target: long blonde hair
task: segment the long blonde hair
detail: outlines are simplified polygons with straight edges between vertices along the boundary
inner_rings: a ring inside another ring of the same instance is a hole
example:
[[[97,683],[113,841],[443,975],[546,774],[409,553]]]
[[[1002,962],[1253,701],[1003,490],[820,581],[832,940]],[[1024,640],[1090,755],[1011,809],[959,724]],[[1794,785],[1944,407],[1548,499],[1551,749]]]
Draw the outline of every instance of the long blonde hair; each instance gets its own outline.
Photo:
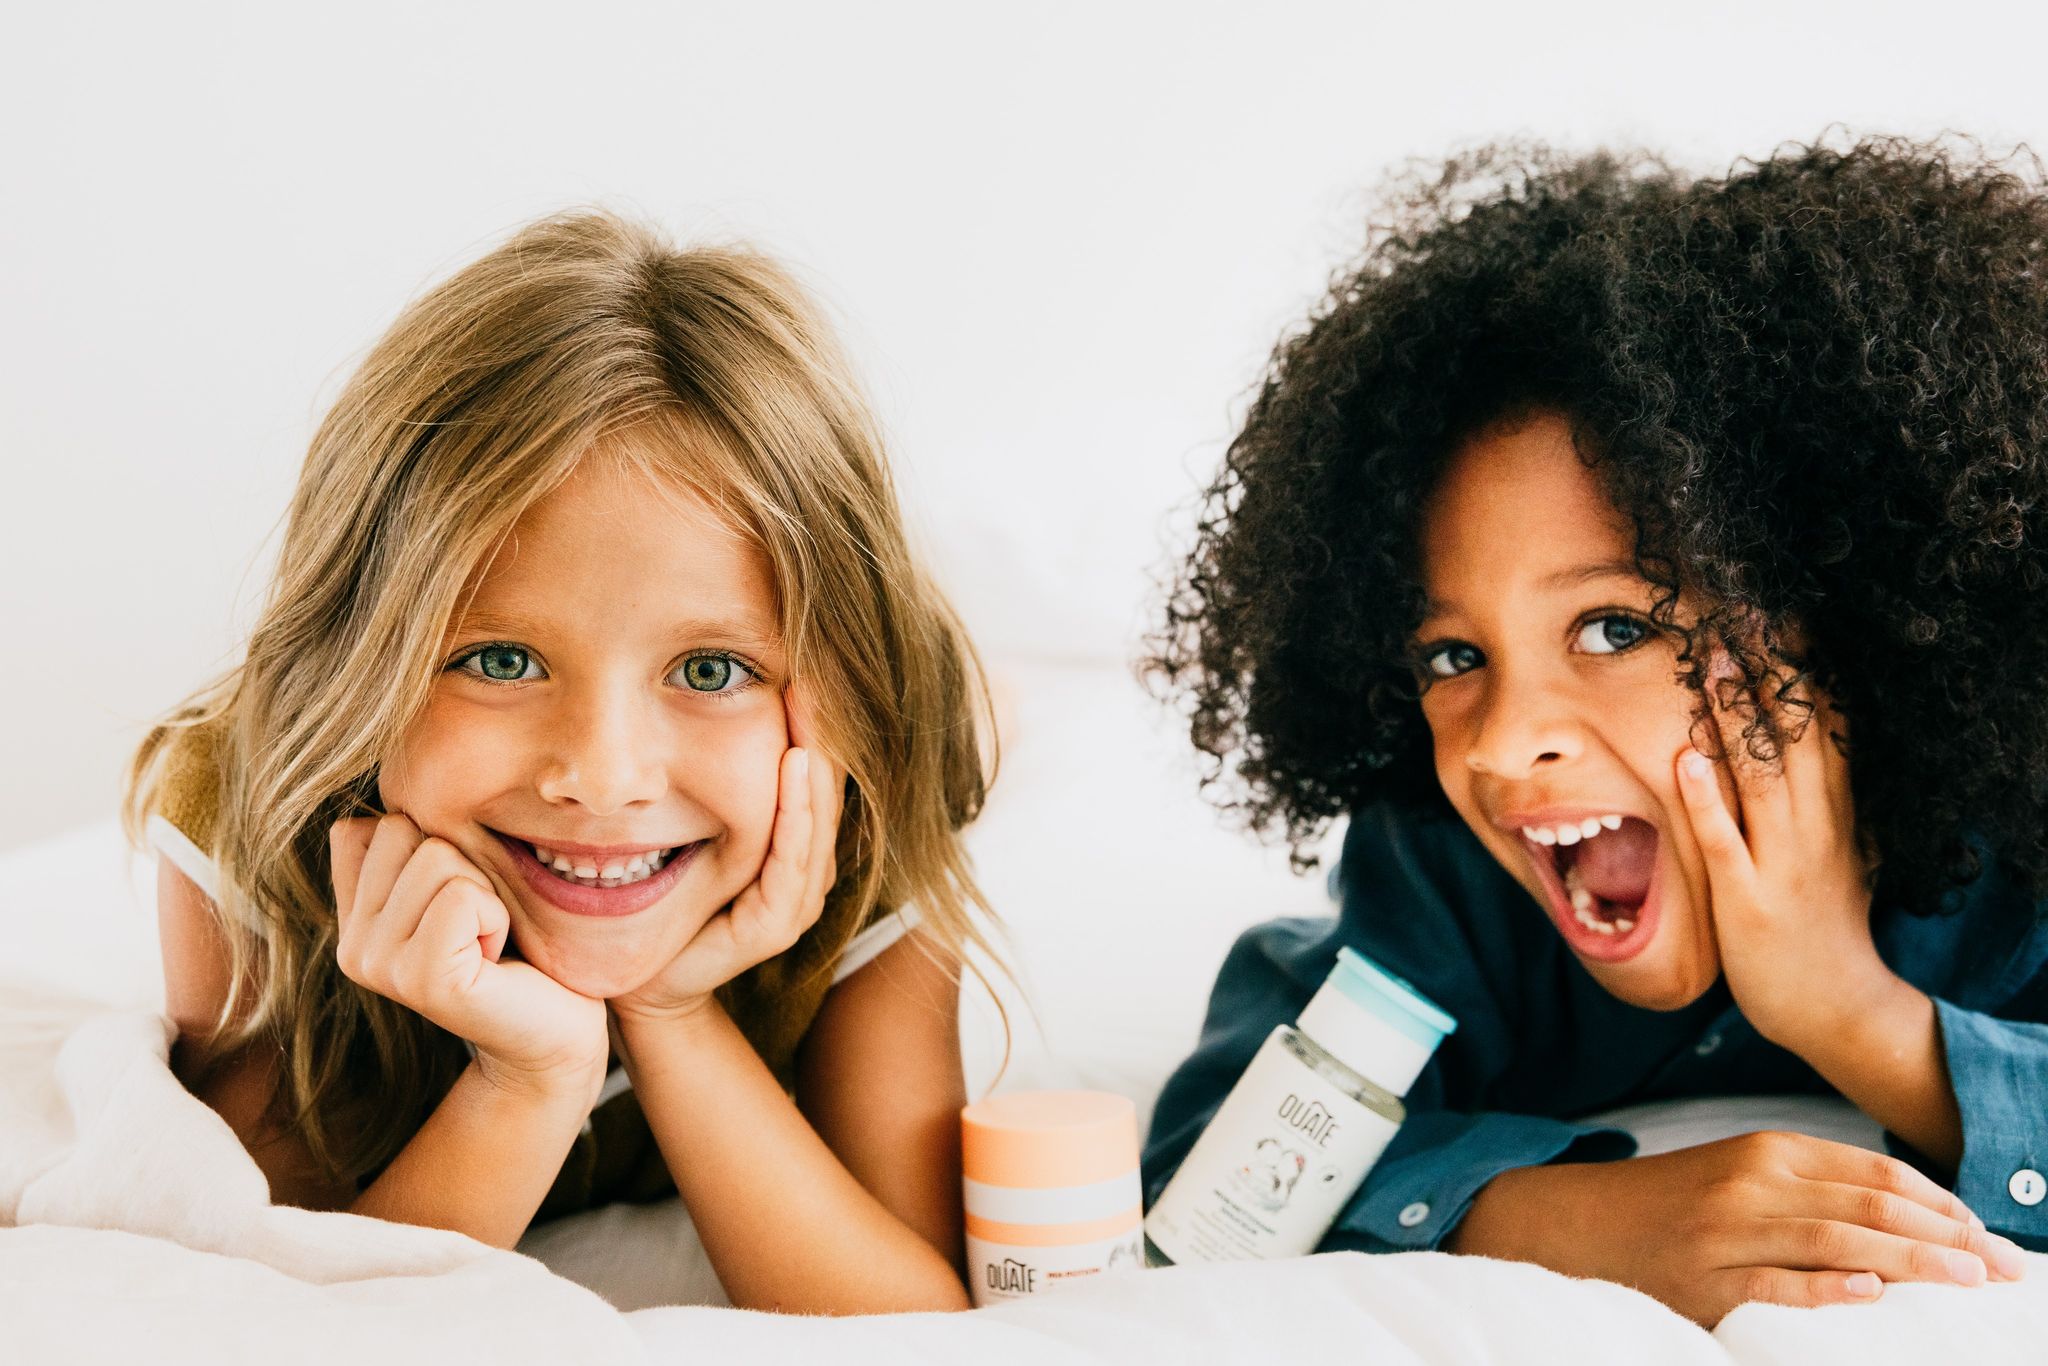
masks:
[[[377,768],[427,703],[447,631],[473,572],[519,517],[600,444],[637,453],[652,474],[684,482],[761,547],[773,570],[791,670],[809,689],[822,747],[849,771],[834,899],[853,898],[852,928],[878,907],[917,905],[925,932],[956,961],[999,960],[975,915],[989,915],[957,835],[985,799],[984,736],[993,738],[981,668],[955,616],[908,551],[877,428],[833,339],[798,287],[768,259],[744,249],[674,249],[650,229],[600,211],[540,220],[411,304],[368,354],[315,435],[290,509],[275,577],[243,663],[172,711],[144,740],[131,764],[123,818],[137,839],[178,745],[203,727],[216,753],[220,807],[211,850],[220,868],[218,917],[231,949],[230,991],[208,1049],[216,1057],[257,1039],[274,1040],[286,1057],[277,1099],[322,1162],[356,1180],[388,1162],[451,1081],[461,1053],[425,1019],[351,982],[338,970],[326,832],[335,819],[377,810]]]

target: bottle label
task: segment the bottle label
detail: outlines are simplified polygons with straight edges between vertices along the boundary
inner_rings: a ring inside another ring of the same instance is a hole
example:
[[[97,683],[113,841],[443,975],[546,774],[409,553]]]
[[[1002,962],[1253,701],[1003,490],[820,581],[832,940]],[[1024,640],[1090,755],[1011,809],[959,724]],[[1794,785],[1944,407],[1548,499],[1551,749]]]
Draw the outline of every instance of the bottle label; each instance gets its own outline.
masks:
[[[1297,1060],[1275,1036],[1262,1047],[1143,1222],[1154,1244],[1176,1262],[1282,1258],[1310,1254],[1396,1132],[1399,1126]]]
[[[1057,1246],[1018,1246],[982,1239],[969,1232],[965,1239],[973,1300],[978,1307],[1014,1300],[1114,1271],[1144,1268],[1141,1228],[1134,1224],[1125,1231],[1101,1240]]]

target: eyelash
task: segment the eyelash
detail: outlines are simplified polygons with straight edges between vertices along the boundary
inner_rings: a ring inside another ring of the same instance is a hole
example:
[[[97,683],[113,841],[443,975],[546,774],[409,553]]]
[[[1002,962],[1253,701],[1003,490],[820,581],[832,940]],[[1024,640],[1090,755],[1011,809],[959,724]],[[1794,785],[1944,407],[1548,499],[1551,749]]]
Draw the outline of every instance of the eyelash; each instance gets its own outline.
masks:
[[[1620,656],[1631,652],[1658,634],[1660,629],[1654,623],[1637,613],[1616,609],[1600,609],[1581,618],[1573,625],[1571,635],[1574,640],[1589,627],[1610,620],[1625,621],[1641,630],[1642,634],[1631,643],[1604,653],[1609,657]],[[1480,663],[1453,674],[1438,674],[1430,666],[1430,660],[1458,646],[1479,654],[1475,647],[1454,641],[1418,648],[1414,658],[1413,670],[1425,689],[1437,683],[1450,681],[1483,665],[1484,657],[1480,654]]]
[[[530,666],[539,667],[535,652],[524,646],[509,642],[492,641],[464,649],[445,666],[445,671],[462,673],[491,687],[514,687],[540,681],[544,674],[539,678],[495,679],[467,666],[485,653],[495,650],[514,651],[524,656]],[[679,690],[702,696],[723,699],[746,691],[762,680],[761,670],[751,661],[729,651],[699,650],[685,656],[664,676],[673,676],[692,660],[717,659],[725,661],[745,675],[746,681],[735,686],[713,690],[694,689],[682,684]]]

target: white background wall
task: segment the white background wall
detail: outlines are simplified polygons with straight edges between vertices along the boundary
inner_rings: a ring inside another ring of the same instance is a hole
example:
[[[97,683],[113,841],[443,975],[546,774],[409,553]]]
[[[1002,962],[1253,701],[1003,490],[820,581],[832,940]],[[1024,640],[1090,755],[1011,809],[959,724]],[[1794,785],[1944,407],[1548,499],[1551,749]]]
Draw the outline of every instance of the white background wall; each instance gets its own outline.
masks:
[[[410,295],[537,213],[595,200],[657,218],[682,236],[750,237],[793,261],[836,308],[890,427],[913,521],[994,658],[1126,656],[1187,500],[1213,465],[1269,347],[1361,240],[1365,187],[1394,162],[1501,135],[1651,143],[1705,169],[1842,121],[1859,130],[1966,129],[1992,140],[2040,139],[2048,18],[2038,5],[1258,4],[1166,0],[1128,5],[355,3],[43,5],[0,26],[0,850],[111,813],[120,766],[142,723],[228,661],[260,591],[272,537],[311,428],[351,363]]]

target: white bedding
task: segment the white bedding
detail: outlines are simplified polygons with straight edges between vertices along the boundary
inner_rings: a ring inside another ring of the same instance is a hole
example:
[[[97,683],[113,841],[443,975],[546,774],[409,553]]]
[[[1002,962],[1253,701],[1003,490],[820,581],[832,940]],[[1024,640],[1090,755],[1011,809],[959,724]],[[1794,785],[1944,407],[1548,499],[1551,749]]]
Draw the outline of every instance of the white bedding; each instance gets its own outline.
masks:
[[[2048,1348],[2048,1258],[2033,1257],[2027,1282],[1968,1291],[1899,1285],[1876,1306],[1808,1312],[1746,1306],[1710,1335],[1633,1291],[1511,1264],[1427,1254],[1148,1271],[976,1314],[831,1321],[658,1305],[717,1299],[717,1288],[677,1204],[598,1211],[540,1229],[516,1256],[442,1232],[269,1206],[260,1175],[220,1120],[176,1085],[167,1068],[146,865],[125,871],[109,824],[0,856],[0,1362],[340,1362],[761,1360],[1047,1362],[1361,1361],[1804,1362],[2042,1361]],[[1216,962],[1243,924],[1322,908],[1318,883],[1287,876],[1281,857],[1230,837],[1191,795],[1191,766],[1149,705],[1114,671],[1046,666],[1009,672],[1015,722],[1003,779],[973,842],[987,889],[1010,921],[1042,1031],[1024,1017],[1005,1086],[1088,1085],[1127,1092],[1146,1110],[1167,1069],[1192,1041]],[[1801,1127],[1854,1141],[1866,1128],[1842,1108],[1776,1101],[1638,1110],[1624,1118],[1659,1148],[1760,1126]],[[1000,1046],[984,1002],[962,1022],[973,1078],[991,1077]]]

